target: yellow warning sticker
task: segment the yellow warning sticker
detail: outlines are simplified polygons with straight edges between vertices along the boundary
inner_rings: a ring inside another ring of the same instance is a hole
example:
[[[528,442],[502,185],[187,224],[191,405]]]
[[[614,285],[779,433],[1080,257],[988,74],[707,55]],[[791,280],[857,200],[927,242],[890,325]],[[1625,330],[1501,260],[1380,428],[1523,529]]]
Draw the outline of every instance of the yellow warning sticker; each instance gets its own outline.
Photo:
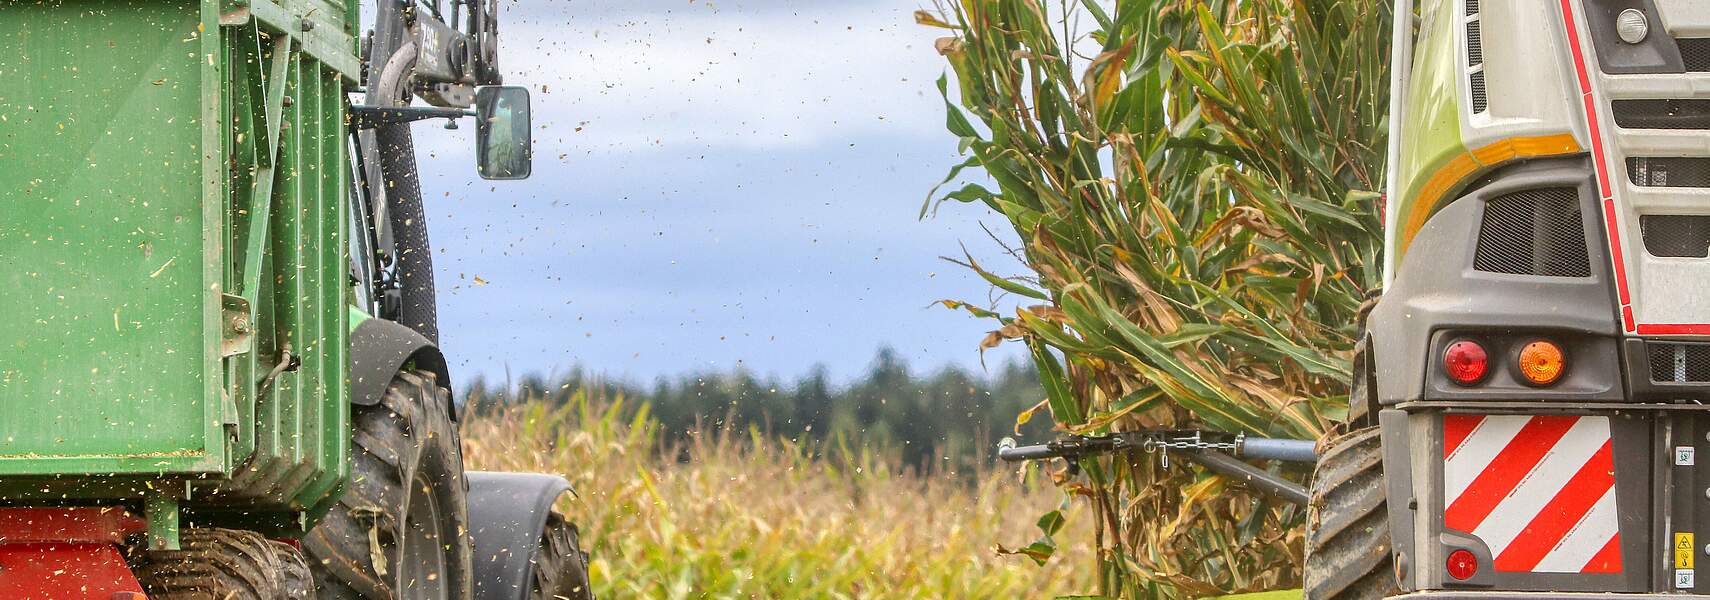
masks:
[[[1676,569],[1694,569],[1694,534],[1690,532],[1676,532],[1674,536],[1673,550],[1674,554],[1674,564]]]

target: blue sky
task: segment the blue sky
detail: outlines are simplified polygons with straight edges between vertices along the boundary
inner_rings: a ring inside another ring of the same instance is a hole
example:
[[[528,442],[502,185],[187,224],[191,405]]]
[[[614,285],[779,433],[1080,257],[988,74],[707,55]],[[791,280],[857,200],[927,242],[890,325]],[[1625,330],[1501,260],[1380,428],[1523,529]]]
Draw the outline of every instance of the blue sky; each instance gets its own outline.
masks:
[[[560,0],[504,3],[502,63],[509,83],[531,87],[536,126],[535,175],[524,182],[484,182],[473,175],[473,123],[452,132],[431,121],[416,125],[439,282],[443,342],[459,373],[497,376],[581,367],[639,381],[689,371],[743,368],[763,374],[796,375],[821,362],[840,380],[860,374],[881,346],[892,346],[920,370],[953,363],[978,368],[977,344],[990,324],[928,304],[946,298],[986,301],[988,285],[939,256],[960,254],[963,243],[984,263],[1018,273],[980,226],[1006,232],[1004,221],[980,206],[947,205],[936,218],[916,219],[925,194],[958,159],[934,83],[944,69],[932,43],[945,32],[913,24],[919,0],[782,1]],[[1017,347],[987,353],[991,365],[1017,354]]]

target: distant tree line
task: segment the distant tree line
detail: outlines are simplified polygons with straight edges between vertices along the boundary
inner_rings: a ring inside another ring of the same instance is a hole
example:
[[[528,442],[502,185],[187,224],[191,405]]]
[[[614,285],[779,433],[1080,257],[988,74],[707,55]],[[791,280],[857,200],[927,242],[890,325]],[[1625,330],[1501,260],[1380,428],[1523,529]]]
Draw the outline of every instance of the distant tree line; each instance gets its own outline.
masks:
[[[661,378],[648,385],[602,377],[578,367],[558,376],[531,374],[508,383],[478,377],[463,387],[458,401],[477,408],[524,401],[567,402],[581,389],[604,398],[622,397],[633,411],[645,403],[663,426],[659,442],[668,448],[695,435],[752,429],[825,448],[841,444],[892,454],[909,466],[932,472],[953,472],[990,463],[997,440],[1013,434],[1017,415],[1040,402],[1045,396],[1031,362],[1008,362],[979,373],[953,366],[918,374],[892,349],[882,349],[862,376],[842,385],[835,383],[822,365],[788,382],[775,376],[762,377],[743,369],[726,372],[701,372]],[[1042,415],[1022,428],[1023,439],[1041,439],[1049,435],[1049,416]]]

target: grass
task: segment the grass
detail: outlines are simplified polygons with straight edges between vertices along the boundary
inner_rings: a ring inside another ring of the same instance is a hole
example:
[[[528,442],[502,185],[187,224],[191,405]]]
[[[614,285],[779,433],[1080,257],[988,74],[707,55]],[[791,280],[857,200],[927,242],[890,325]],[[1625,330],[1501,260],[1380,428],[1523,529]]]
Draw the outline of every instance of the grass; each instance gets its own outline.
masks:
[[[563,406],[534,402],[482,411],[463,425],[466,460],[471,469],[559,473],[571,481],[579,495],[560,506],[581,528],[584,548],[592,553],[591,573],[598,598],[1036,598],[1088,592],[1093,586],[1094,561],[1089,546],[1064,547],[1042,567],[1023,557],[998,555],[995,545],[1023,546],[1042,536],[1034,520],[1057,507],[1063,495],[1049,484],[1002,470],[955,477],[904,470],[894,452],[775,439],[756,431],[709,431],[676,448],[658,447],[658,424],[643,407],[577,393]],[[1088,539],[1092,527],[1072,519],[1057,537]]]

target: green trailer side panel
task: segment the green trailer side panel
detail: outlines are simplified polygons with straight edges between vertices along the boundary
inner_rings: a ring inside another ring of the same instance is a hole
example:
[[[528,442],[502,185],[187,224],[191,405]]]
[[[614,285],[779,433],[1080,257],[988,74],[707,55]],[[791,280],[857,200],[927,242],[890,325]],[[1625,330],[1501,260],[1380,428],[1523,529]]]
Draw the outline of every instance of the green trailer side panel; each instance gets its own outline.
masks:
[[[229,190],[232,208],[228,228],[234,251],[225,265],[228,288],[242,296],[255,309],[256,352],[229,361],[227,375],[239,416],[238,455],[246,458],[230,481],[206,487],[191,512],[217,520],[221,514],[254,520],[254,506],[285,507],[289,513],[316,515],[335,500],[345,477],[349,435],[347,391],[348,302],[346,236],[350,168],[345,153],[343,72],[320,60],[298,38],[273,30],[260,20],[224,26],[232,129],[227,143],[236,165]]]
[[[349,322],[347,234],[350,166],[346,153],[345,94],[355,50],[339,36],[353,29],[347,3],[316,0],[283,4],[315,14],[316,28],[266,19],[210,1],[81,0],[61,4],[0,0],[0,78],[22,84],[0,86],[0,249],[10,266],[0,272],[0,380],[0,490],[8,501],[133,501],[147,493],[186,496],[186,518],[204,523],[231,514],[299,532],[336,499],[344,482],[350,432],[346,380]]]
[[[86,469],[220,471],[226,464],[216,391],[217,337],[209,338],[210,324],[217,323],[217,272],[204,268],[219,251],[218,226],[205,210],[204,151],[204,101],[205,65],[204,13],[199,3],[73,2],[69,4],[0,2],[0,121],[0,253],[8,264],[0,273],[0,390],[0,473],[81,472]]]
[[[221,0],[227,5],[222,20],[228,24],[253,18],[269,29],[291,37],[297,46],[343,76],[347,82],[356,83],[360,75],[360,63],[355,53],[359,16],[359,2],[355,0]],[[305,28],[304,22],[313,23]]]

